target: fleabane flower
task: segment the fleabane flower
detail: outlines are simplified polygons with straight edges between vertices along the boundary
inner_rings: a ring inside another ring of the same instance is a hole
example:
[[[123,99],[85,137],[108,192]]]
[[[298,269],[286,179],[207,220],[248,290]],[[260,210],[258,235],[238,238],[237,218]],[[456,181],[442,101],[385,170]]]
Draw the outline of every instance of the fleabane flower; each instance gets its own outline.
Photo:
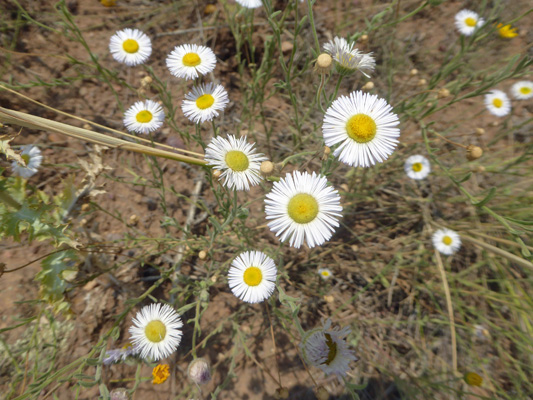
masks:
[[[258,251],[250,251],[242,253],[234,259],[228,272],[228,280],[230,288],[234,295],[245,302],[252,303],[256,303],[261,302],[269,298],[274,291],[277,271],[274,261],[269,257],[263,253]]]
[[[485,96],[485,104],[489,112],[495,116],[502,117],[510,113],[511,109],[511,103],[507,95],[503,91],[499,90],[493,90]]]
[[[352,166],[368,167],[384,160],[393,152],[399,141],[400,131],[396,126],[400,123],[397,115],[392,112],[392,108],[385,100],[373,95],[359,91],[354,91],[348,96],[341,96],[332,103],[325,113],[322,130],[326,146],[330,147],[340,143],[334,153],[342,162]]]
[[[165,119],[165,114],[162,107],[157,103],[151,100],[143,101],[138,101],[125,112],[123,123],[129,131],[143,134],[147,134],[156,130],[162,126]]]
[[[471,36],[477,28],[481,27],[484,23],[484,20],[478,16],[478,14],[472,11],[468,10],[462,10],[456,14],[455,19],[455,24],[460,33],[466,36]]]
[[[461,246],[461,242],[460,237],[456,232],[448,229],[439,229],[433,234],[432,239],[433,244],[436,249],[441,253],[447,255],[451,255],[459,250]]]
[[[169,305],[156,303],[144,307],[138,312],[133,320],[133,325],[129,329],[132,339],[133,345],[139,349],[140,355],[143,359],[150,359],[153,361],[157,361],[170,355],[176,350],[181,341],[182,333],[180,329],[183,325],[179,314]]]
[[[533,82],[529,81],[521,81],[516,83],[512,86],[511,91],[514,97],[519,100],[524,100],[528,99],[533,98]]]
[[[320,268],[319,270],[318,268],[318,273],[321,278],[325,280],[327,280],[333,276],[333,275],[330,269],[326,268]]]
[[[353,73],[358,70],[367,77],[375,69],[375,61],[371,53],[365,54],[356,49],[353,44],[350,44],[343,38],[336,37],[331,41],[323,45],[325,51],[332,56],[335,61],[335,65],[338,72],[343,75],[348,75]]]
[[[228,95],[222,85],[216,85],[212,83],[208,83],[193,88],[185,97],[185,99],[182,104],[182,110],[185,116],[194,123],[201,123],[211,120],[219,115],[218,111],[222,111],[226,107],[229,102]]]
[[[404,166],[404,169],[408,177],[415,180],[420,180],[424,179],[428,176],[431,171],[430,163],[428,159],[421,155],[413,155],[406,159]]]
[[[152,51],[151,41],[149,37],[141,31],[137,29],[127,28],[121,31],[118,31],[111,37],[109,47],[111,53],[114,59],[129,66],[134,66],[145,63],[151,55]]]
[[[24,145],[19,148],[22,150],[20,154],[21,158],[26,162],[26,166],[20,164],[16,161],[13,161],[12,164],[13,174],[21,177],[27,179],[34,175],[38,170],[42,162],[43,157],[39,148],[33,145]]]
[[[224,180],[224,185],[230,189],[243,190],[249,190],[251,186],[255,186],[261,181],[260,168],[261,162],[268,160],[262,153],[255,153],[254,144],[247,143],[245,136],[239,139],[232,135],[228,135],[227,139],[223,138],[219,136],[212,139],[205,151],[205,160],[216,169],[222,171],[219,180]]]
[[[268,224],[270,230],[280,237],[281,242],[289,239],[290,246],[299,248],[305,240],[310,248],[321,244],[330,239],[339,223],[337,219],[341,217],[342,208],[338,192],[328,185],[326,177],[317,176],[315,172],[311,173],[295,171],[291,174],[288,174],[278,182],[274,182],[271,192],[266,195],[265,204],[266,219],[271,220]]]
[[[123,361],[127,361],[128,357],[132,357],[138,355],[139,349],[133,346],[133,345],[129,343],[122,347],[123,348],[107,350],[106,356],[103,360],[103,364],[108,365],[116,363]]]
[[[236,0],[238,4],[239,4],[243,7],[248,8],[253,8],[251,9],[257,8],[262,6],[262,1],[260,0]]]
[[[339,379],[345,376],[350,369],[350,362],[357,360],[354,351],[348,348],[345,338],[351,331],[348,327],[341,329],[331,329],[331,322],[329,319],[324,323],[322,328],[318,328],[306,333],[300,345],[304,358],[308,363],[322,370],[326,375],[335,374]]]
[[[210,48],[193,44],[186,44],[184,45],[176,46],[167,57],[166,64],[172,75],[173,75],[179,78],[185,78],[186,80],[198,78],[201,75],[205,75],[214,70],[216,63],[216,56]]]

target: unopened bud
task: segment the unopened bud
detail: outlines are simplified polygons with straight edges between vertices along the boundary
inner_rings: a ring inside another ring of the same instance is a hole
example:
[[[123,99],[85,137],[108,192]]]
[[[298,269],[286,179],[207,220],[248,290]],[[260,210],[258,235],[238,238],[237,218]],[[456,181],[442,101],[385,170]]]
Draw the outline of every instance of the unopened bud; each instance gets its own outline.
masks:
[[[485,130],[482,128],[477,128],[475,129],[475,133],[477,136],[481,136],[485,134]]]
[[[418,86],[426,86],[427,82],[425,79],[420,79],[417,83]]]
[[[492,127],[496,127],[499,126],[499,122],[498,121],[494,121],[490,123],[491,128]]]
[[[81,211],[83,212],[87,212],[89,210],[90,206],[88,203],[84,203],[81,207]]]
[[[213,170],[212,175],[214,179],[219,179],[222,173],[220,170]]]
[[[144,88],[148,87],[153,81],[153,79],[149,76],[145,76],[145,77],[141,79],[141,87]]]
[[[367,42],[369,38],[367,34],[365,34],[360,37],[360,41],[364,43],[365,42]]]
[[[209,364],[205,359],[201,358],[197,358],[190,363],[188,370],[188,375],[189,379],[198,385],[203,385],[207,383],[211,380],[211,374]]]
[[[417,69],[413,69],[410,71],[410,75],[412,76],[416,76],[418,74],[418,70]]]
[[[280,387],[276,389],[274,396],[277,399],[288,399],[289,397],[289,392],[287,388],[283,387]]]
[[[84,123],[83,127],[82,125],[83,129],[89,130],[92,130],[92,125],[86,123],[85,125]]]
[[[375,86],[375,84],[371,81],[367,82],[362,88],[364,90],[370,90],[374,88]]]
[[[445,98],[449,96],[450,95],[450,91],[446,88],[441,88],[438,92],[437,97],[440,98]]]
[[[268,176],[272,174],[274,170],[274,164],[270,161],[264,161],[261,163],[260,170],[261,174],[265,175],[263,176]]]
[[[330,395],[328,391],[322,386],[319,386],[316,390],[316,396],[318,400],[328,400]]]
[[[205,260],[207,256],[207,252],[203,250],[198,253],[198,258],[202,260]]]
[[[315,69],[318,74],[324,74],[328,73],[331,68],[333,61],[332,57],[328,54],[327,53],[323,53],[318,56],[315,66]]]
[[[135,214],[130,215],[130,216],[128,221],[129,225],[136,225],[139,221],[139,217]]]
[[[129,397],[127,389],[123,388],[116,388],[118,389],[113,389],[110,393],[110,400],[129,400]]]
[[[324,151],[324,155],[329,155],[331,152],[331,148],[327,146],[324,146],[323,153]]]
[[[474,172],[478,173],[482,173],[486,171],[486,168],[484,166],[480,165],[475,165],[477,166],[472,166],[471,171]]]
[[[209,4],[205,6],[204,10],[204,14],[207,15],[214,13],[216,10],[216,5],[214,4]]]
[[[483,151],[480,147],[472,145],[469,145],[467,148],[467,158],[469,161],[473,161],[478,159],[483,155]]]

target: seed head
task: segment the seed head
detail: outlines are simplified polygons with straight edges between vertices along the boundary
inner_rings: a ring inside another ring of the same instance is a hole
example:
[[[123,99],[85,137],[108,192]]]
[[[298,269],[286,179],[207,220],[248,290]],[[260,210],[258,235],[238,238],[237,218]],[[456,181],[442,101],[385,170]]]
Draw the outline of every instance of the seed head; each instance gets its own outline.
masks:
[[[188,375],[189,379],[198,385],[203,385],[207,383],[211,380],[211,374],[209,364],[205,359],[201,358],[197,358],[190,363],[188,370]]]
[[[469,161],[473,161],[478,159],[483,155],[483,151],[480,147],[472,145],[469,145],[467,148],[467,152],[466,156]]]

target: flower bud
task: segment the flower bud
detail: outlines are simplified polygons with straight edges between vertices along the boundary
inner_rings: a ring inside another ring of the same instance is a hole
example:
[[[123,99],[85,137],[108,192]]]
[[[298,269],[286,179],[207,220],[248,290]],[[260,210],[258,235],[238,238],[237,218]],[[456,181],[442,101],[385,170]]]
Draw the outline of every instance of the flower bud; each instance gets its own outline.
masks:
[[[417,83],[418,86],[426,86],[427,82],[426,80],[422,78],[423,79],[420,79]]]
[[[268,176],[272,174],[274,170],[274,164],[270,161],[264,161],[261,163],[260,170],[261,174],[265,176]]]
[[[374,88],[375,86],[375,84],[371,81],[367,82],[362,88],[364,90],[370,90]]]
[[[207,383],[211,380],[211,374],[209,364],[205,359],[201,358],[197,358],[191,362],[188,368],[188,375],[189,379],[198,385],[203,385]]]
[[[360,41],[363,43],[367,42],[369,38],[367,34],[365,34],[360,37]]]
[[[126,388],[117,388],[117,389],[113,389],[110,393],[110,400],[129,400],[129,396]]]
[[[467,152],[466,156],[469,161],[473,161],[478,159],[483,155],[483,151],[480,147],[472,145],[469,145],[467,148]]]
[[[212,175],[214,179],[219,179],[222,173],[220,170],[213,170]]]
[[[204,14],[207,15],[214,13],[216,10],[216,5],[214,4],[207,4],[204,9]]]
[[[413,76],[419,75],[418,74],[418,70],[417,69],[413,69],[410,71],[410,75]]]
[[[207,256],[207,252],[204,250],[203,250],[198,253],[198,258],[202,260],[205,260]]]
[[[287,388],[283,387],[278,387],[280,388],[277,388],[275,393],[274,396],[277,399],[288,399],[289,397],[289,392]]]
[[[329,396],[329,392],[322,386],[319,386],[316,390],[316,396],[318,400],[328,400],[330,395]]]
[[[324,74],[328,73],[331,68],[333,61],[332,57],[328,54],[327,53],[323,53],[318,56],[318,57],[315,64],[315,71],[319,74]]]
[[[440,98],[445,98],[449,96],[450,95],[450,91],[446,88],[441,88],[438,92],[437,97]]]
[[[476,128],[475,130],[475,134],[478,136],[482,136],[485,132],[486,131],[482,128]]]

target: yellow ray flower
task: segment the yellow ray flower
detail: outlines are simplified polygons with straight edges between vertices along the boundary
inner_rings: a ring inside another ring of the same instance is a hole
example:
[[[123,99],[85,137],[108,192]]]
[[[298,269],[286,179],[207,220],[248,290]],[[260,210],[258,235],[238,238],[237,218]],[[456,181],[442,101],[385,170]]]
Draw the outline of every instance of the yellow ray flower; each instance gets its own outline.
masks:
[[[518,28],[512,28],[510,24],[504,26],[501,22],[497,26],[498,31],[501,38],[511,39],[517,36],[518,36],[517,29]]]
[[[169,370],[169,365],[165,364],[159,364],[153,369],[152,374],[154,379],[153,379],[152,383],[155,384],[161,384],[165,382],[170,375]]]

